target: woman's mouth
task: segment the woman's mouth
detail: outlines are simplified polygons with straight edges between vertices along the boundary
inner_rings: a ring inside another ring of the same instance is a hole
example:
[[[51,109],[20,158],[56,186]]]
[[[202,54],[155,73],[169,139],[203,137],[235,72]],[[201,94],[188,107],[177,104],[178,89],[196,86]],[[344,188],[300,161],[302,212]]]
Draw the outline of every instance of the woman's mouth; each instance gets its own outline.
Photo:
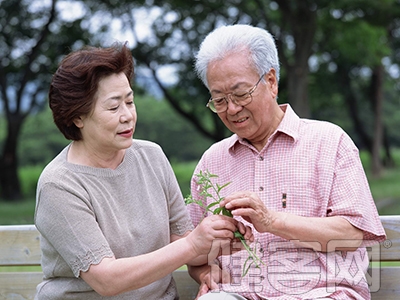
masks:
[[[131,138],[133,134],[133,130],[131,129],[129,129],[118,133],[118,135],[129,138],[130,136]]]

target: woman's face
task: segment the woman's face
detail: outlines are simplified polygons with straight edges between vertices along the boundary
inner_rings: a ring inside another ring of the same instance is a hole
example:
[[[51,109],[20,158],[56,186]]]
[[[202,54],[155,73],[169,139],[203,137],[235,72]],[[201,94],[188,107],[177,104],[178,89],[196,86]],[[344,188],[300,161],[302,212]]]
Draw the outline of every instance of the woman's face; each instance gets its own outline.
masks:
[[[113,152],[129,148],[132,143],[132,139],[135,128],[137,117],[134,101],[134,96],[128,80],[124,73],[119,73],[105,77],[99,81],[98,88],[95,98],[94,110],[89,114],[81,117],[75,121],[76,126],[81,130],[83,138],[83,143],[95,151],[108,152]]]

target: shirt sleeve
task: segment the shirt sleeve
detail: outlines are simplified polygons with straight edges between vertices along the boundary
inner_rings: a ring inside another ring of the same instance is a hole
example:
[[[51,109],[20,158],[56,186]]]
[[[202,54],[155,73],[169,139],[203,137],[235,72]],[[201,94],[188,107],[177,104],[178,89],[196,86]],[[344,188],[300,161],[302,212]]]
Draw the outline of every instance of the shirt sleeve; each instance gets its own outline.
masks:
[[[43,185],[38,192],[38,202],[35,215],[35,224],[42,236],[56,251],[68,265],[71,269],[75,277],[79,277],[81,271],[87,271],[91,264],[97,264],[105,257],[112,257],[113,253],[96,220],[93,209],[83,188],[71,181],[68,187],[53,183],[48,183]]]
[[[341,216],[346,219],[354,226],[362,230],[364,234],[364,247],[385,240],[385,233],[379,217],[377,209],[371,193],[367,179],[359,156],[359,151],[349,137],[344,133],[338,147],[332,190],[328,206],[328,216]]]

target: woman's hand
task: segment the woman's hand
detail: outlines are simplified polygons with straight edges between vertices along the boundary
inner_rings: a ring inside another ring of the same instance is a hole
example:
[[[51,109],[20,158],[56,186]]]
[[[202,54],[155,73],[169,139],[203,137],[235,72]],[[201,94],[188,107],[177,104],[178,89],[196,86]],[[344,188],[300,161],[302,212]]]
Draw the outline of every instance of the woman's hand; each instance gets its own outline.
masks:
[[[236,231],[238,223],[237,221],[230,217],[219,215],[212,215],[203,219],[201,222],[186,238],[198,255],[208,255],[210,252],[213,244],[217,239],[219,247],[221,241],[226,240],[229,246],[230,242],[234,237],[234,232]],[[241,226],[239,225],[242,231],[246,231],[243,225]]]

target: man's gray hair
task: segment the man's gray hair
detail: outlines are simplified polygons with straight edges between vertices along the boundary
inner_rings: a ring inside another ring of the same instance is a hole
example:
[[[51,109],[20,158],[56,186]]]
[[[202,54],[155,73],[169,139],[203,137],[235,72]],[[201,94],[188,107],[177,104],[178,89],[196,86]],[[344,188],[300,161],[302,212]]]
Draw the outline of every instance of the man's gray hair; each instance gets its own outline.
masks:
[[[201,43],[200,48],[196,56],[195,69],[198,76],[208,89],[208,84],[206,76],[209,63],[213,61],[222,59],[228,54],[237,53],[243,51],[250,51],[249,62],[257,71],[260,76],[269,72],[272,68],[275,69],[278,82],[280,69],[278,54],[274,39],[268,31],[260,28],[242,24],[235,25],[231,25],[219,27],[207,35],[203,42]]]

